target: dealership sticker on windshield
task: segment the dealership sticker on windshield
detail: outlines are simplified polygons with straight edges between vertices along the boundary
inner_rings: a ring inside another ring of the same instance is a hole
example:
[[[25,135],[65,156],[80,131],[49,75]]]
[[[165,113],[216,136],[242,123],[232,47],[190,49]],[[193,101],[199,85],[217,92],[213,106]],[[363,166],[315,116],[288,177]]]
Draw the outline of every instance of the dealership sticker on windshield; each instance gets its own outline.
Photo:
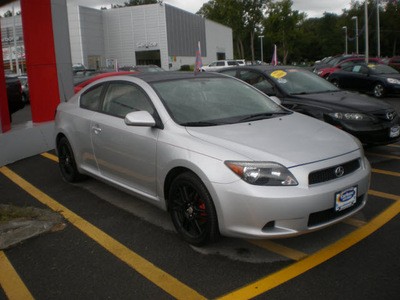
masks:
[[[335,198],[335,211],[341,211],[348,208],[352,206],[356,203],[357,197],[357,187],[352,187],[338,193],[336,193]]]
[[[272,72],[270,76],[274,78],[281,78],[287,75],[287,73],[286,72],[281,70],[277,70],[277,71]]]
[[[399,126],[395,126],[391,128],[390,131],[390,138],[394,138],[399,136],[400,134],[400,130]]]

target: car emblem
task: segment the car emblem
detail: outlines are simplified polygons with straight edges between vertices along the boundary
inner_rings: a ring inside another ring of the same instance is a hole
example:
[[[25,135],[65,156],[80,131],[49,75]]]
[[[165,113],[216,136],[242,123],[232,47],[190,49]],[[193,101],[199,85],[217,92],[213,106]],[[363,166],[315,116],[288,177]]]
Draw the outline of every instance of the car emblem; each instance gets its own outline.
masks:
[[[335,169],[335,173],[336,177],[341,177],[343,176],[345,171],[343,166],[340,166]]]
[[[396,114],[392,112],[388,112],[387,114],[386,112],[386,119],[391,121],[392,120],[394,119],[395,115]]]

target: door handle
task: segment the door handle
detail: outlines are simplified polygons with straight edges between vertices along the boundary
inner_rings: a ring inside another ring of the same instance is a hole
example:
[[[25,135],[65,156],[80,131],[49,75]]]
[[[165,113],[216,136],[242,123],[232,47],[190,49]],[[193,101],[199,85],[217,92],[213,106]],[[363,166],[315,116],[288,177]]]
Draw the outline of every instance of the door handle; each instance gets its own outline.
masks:
[[[93,130],[95,134],[99,134],[102,130],[101,128],[97,126],[93,126],[92,129]]]

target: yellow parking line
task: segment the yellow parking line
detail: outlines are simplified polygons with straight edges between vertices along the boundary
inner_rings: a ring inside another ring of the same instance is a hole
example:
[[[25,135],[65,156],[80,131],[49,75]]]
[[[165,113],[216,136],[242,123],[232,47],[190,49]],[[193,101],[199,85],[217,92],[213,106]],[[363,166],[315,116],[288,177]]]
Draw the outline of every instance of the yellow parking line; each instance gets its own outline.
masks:
[[[400,213],[400,196],[370,190],[369,194],[394,200],[396,202],[364,226],[356,230],[347,236],[310,256],[279,271],[263,278],[249,285],[235,291],[218,299],[249,299],[262,294],[298,276],[319,265],[340,253],[354,245],[374,232]]]
[[[20,278],[10,262],[6,256],[3,251],[0,251],[0,284],[6,295],[9,299],[24,299],[28,300],[30,299],[34,299],[33,297]]]
[[[57,156],[46,152],[44,153],[41,154],[41,155],[56,162],[57,162],[59,161]]]
[[[388,175],[400,177],[400,173],[396,172],[382,170],[376,169],[371,169],[372,172],[377,173]]]
[[[103,247],[135,270],[150,281],[172,296],[178,299],[206,299],[197,292],[145,259],[94,226],[48,196],[15,173],[6,167],[1,167],[0,172],[35,198],[53,210],[61,214],[72,224]]]
[[[366,153],[367,157],[368,155],[381,157],[393,159],[400,159],[400,156],[390,155],[375,153]]]
[[[246,240],[251,243],[267,250],[296,261],[298,261],[307,257],[307,254],[302,252],[282,245],[271,241],[265,240]]]

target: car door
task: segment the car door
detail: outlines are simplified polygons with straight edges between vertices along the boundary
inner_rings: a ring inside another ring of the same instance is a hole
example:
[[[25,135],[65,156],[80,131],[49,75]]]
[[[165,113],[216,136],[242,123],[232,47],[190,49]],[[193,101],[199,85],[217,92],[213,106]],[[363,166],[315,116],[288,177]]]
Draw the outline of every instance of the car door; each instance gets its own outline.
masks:
[[[138,86],[127,82],[120,81],[110,83],[105,93],[101,111],[92,118],[91,133],[94,153],[100,170],[101,175],[116,183],[124,185],[139,192],[154,196],[156,195],[156,149],[159,129],[149,127],[129,126],[125,124],[124,119],[127,113],[134,111],[147,111],[153,115],[156,113],[154,108],[146,93]]]
[[[371,89],[371,88],[373,88],[368,85],[372,84],[371,79],[369,75],[369,71],[368,68],[362,65],[354,65],[352,71],[352,75],[353,73],[352,79],[350,82],[352,91],[353,90],[362,91],[367,91]]]

